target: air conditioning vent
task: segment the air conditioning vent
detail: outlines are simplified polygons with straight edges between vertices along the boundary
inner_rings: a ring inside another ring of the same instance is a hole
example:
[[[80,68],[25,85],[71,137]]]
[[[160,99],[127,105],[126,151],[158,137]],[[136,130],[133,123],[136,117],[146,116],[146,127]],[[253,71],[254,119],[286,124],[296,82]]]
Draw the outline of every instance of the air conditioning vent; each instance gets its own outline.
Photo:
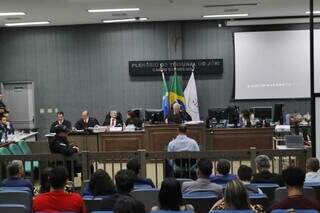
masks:
[[[5,19],[8,21],[21,21],[22,19],[23,18],[15,17],[10,17]]]
[[[256,6],[259,4],[257,3],[241,3],[237,4],[223,4],[209,5],[205,5],[202,7],[209,8],[224,7],[232,7],[247,6]]]

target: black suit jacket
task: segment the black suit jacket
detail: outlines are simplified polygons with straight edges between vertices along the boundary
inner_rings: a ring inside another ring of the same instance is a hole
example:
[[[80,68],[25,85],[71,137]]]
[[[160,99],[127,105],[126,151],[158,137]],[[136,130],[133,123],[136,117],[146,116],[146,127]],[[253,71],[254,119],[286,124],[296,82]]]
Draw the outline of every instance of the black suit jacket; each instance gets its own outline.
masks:
[[[99,123],[97,119],[90,117],[89,118],[88,123],[86,126],[85,124],[83,120],[83,119],[78,120],[75,124],[74,127],[78,130],[84,130],[90,127],[95,127],[93,126],[99,125]]]
[[[186,121],[191,121],[192,119],[190,115],[185,111],[180,111],[180,113],[178,114],[173,114],[171,111],[168,117],[168,123],[175,124],[180,124]]]
[[[66,120],[64,120],[62,124],[64,126],[70,131],[71,131],[72,127],[72,125],[70,121]],[[59,123],[60,122],[56,121],[51,124],[50,133],[54,133],[55,131],[55,127],[59,125]]]
[[[51,151],[51,153],[58,153],[62,154],[66,156],[70,156],[77,152],[77,151],[74,147],[73,149],[73,145],[71,145],[67,139],[67,138],[60,137],[56,135],[53,140],[49,142],[49,147]]]

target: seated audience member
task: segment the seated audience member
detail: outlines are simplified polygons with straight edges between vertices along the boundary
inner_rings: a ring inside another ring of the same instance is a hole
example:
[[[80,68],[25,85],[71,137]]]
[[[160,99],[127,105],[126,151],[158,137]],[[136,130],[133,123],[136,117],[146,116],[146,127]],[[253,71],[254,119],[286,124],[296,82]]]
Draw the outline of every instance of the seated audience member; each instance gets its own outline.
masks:
[[[5,112],[4,114],[3,112],[3,118],[4,120],[2,122],[4,125],[6,129],[7,133],[7,134],[11,135],[9,134],[13,135],[15,130],[13,125],[10,121],[10,116],[9,112]]]
[[[142,178],[140,175],[141,166],[137,159],[131,159],[127,164],[126,166],[128,170],[132,170],[135,174],[135,185],[139,185],[144,184],[149,185],[153,188],[155,188],[154,184],[151,179],[147,178]]]
[[[126,126],[130,125],[134,125],[137,128],[142,128],[143,123],[142,121],[134,111],[130,110],[129,110],[127,114],[127,119],[125,123]]]
[[[40,183],[40,188],[39,193],[45,193],[50,191],[50,189],[49,176],[52,171],[52,168],[50,167],[46,167],[48,168],[45,168],[41,174]]]
[[[83,195],[83,196],[88,195],[99,196],[103,196],[110,195],[116,193],[116,190],[111,178],[108,173],[101,169],[98,169],[93,175],[89,183],[88,187],[85,191]]]
[[[198,177],[196,181],[189,181],[183,182],[182,187],[182,193],[194,192],[195,191],[212,191],[216,193],[217,193],[217,195],[221,197],[222,195],[222,186],[218,185],[214,183],[211,183],[209,178],[212,173],[213,166],[211,161],[207,159],[203,158],[198,161],[197,166],[198,167],[197,172],[197,177]]]
[[[103,199],[101,203],[101,211],[113,211],[114,207],[115,204],[118,199],[123,196],[127,196],[131,197],[130,192],[133,190],[134,186],[135,175],[133,171],[129,170],[122,170],[118,171],[115,177],[116,186],[117,192],[109,197]],[[138,201],[140,205],[144,206],[143,204]]]
[[[66,127],[70,132],[72,128],[72,125],[70,121],[66,120],[65,120],[64,116],[64,112],[60,111],[61,112],[57,112],[56,117],[56,121],[51,124],[50,133],[54,133],[55,131],[55,127],[59,125],[61,125],[66,126]]]
[[[306,170],[307,170],[305,182],[320,182],[320,177],[319,164],[319,160],[316,158],[309,158],[307,161],[306,166]]]
[[[249,194],[254,193],[262,193],[262,191],[256,186],[252,184],[251,184],[253,172],[251,168],[245,165],[241,165],[239,168],[237,173],[238,175],[239,180],[243,183],[247,190],[247,191]]]
[[[4,115],[2,114],[0,114],[0,141],[4,142],[8,140],[8,133],[5,122],[6,120]]]
[[[10,163],[9,164],[7,168],[9,177],[7,179],[3,180],[1,186],[4,187],[28,187],[33,194],[33,188],[34,190],[32,183],[28,180],[24,179],[24,166],[22,161],[18,160],[15,160]]]
[[[218,210],[253,210],[258,213],[264,213],[265,211],[262,206],[258,205],[254,205],[250,204],[249,196],[245,187],[241,181],[239,180],[233,180],[229,182],[228,182],[226,186],[224,194],[224,198],[216,202],[212,208],[211,211]]]
[[[181,124],[178,129],[178,136],[173,140],[169,143],[167,150],[169,152],[173,152],[190,151],[200,151],[198,144],[194,139],[190,138],[186,135],[187,130],[187,126],[183,124]]]
[[[118,112],[114,110],[113,110],[109,112],[106,116],[105,120],[103,124],[103,126],[116,127],[122,127],[123,125],[122,119],[121,119],[119,115],[118,117]]]
[[[70,143],[67,139],[68,129],[65,127],[67,126],[59,125],[55,127],[55,131],[56,135],[55,135],[53,140],[49,142],[49,147],[52,153],[58,153],[62,154],[66,156],[70,156],[74,154],[75,153],[79,152],[79,148],[75,146],[70,144]]]
[[[319,211],[320,211],[320,203],[311,199],[308,198],[303,195],[303,189],[305,178],[305,174],[303,170],[297,167],[289,167],[283,171],[282,176],[283,174],[283,179],[285,183],[288,190],[288,197],[281,201],[272,205],[268,212],[271,212],[272,210],[279,209],[313,209]]]
[[[86,210],[84,202],[79,194],[75,193],[69,193],[65,192],[65,188],[68,176],[68,171],[63,167],[59,166],[54,168],[53,168],[49,176],[49,180],[51,188],[50,192],[40,194],[35,197],[33,201],[33,212],[69,212],[82,213],[86,213]]]
[[[168,116],[168,120],[167,118],[169,124],[181,124],[187,121],[191,121],[192,119],[190,115],[184,110],[181,110],[181,108],[180,104],[176,102],[172,105],[172,109]]]
[[[238,178],[234,175],[230,174],[230,168],[231,166],[229,161],[225,159],[220,159],[217,164],[217,173],[215,176],[211,176],[210,179],[211,182],[218,184],[226,184],[230,181],[237,179]]]
[[[81,119],[76,122],[74,126],[77,130],[88,130],[89,127],[94,127],[98,125],[99,125],[99,124],[98,120],[92,117],[89,117],[89,112],[87,111],[83,111],[81,114]]]
[[[141,202],[138,202],[133,198],[129,196],[122,196],[115,203],[113,212],[116,213],[146,213],[146,211],[144,205],[141,205]]]
[[[194,211],[194,209],[192,205],[187,204],[183,204],[181,189],[181,185],[180,184],[176,179],[172,178],[166,178],[162,182],[158,197],[159,205],[159,206],[152,207],[151,211],[165,210],[170,211]]]
[[[271,166],[269,157],[265,155],[260,155],[256,157],[255,161],[258,172],[259,173],[254,174],[253,177],[252,183],[272,183],[279,184],[279,186],[284,186],[283,181],[281,176],[277,174],[271,173],[270,170]]]

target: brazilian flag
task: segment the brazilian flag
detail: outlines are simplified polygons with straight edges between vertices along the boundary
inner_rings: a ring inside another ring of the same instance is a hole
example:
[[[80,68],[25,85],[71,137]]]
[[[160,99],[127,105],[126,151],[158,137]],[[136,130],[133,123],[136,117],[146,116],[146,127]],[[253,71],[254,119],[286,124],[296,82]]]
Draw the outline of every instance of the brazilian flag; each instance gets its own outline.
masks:
[[[174,74],[171,80],[171,86],[169,96],[170,106],[172,106],[176,102],[180,104],[182,110],[186,109],[185,108],[185,100],[183,91],[182,86],[182,81],[181,76],[178,76],[176,71],[175,69]]]

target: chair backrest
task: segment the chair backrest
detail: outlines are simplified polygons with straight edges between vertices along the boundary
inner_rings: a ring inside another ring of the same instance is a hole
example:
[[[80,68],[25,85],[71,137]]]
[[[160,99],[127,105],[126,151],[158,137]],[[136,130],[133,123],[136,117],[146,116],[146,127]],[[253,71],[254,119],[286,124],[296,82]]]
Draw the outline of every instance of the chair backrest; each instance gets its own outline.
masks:
[[[8,149],[4,147],[0,147],[0,155],[11,155],[11,153]]]
[[[286,198],[287,198],[288,194],[288,191],[286,187],[280,187],[275,190],[275,201],[280,201]],[[316,192],[314,188],[310,187],[304,187],[303,190],[304,197],[305,196],[309,198],[316,199]]]
[[[316,193],[318,199],[320,200],[320,182],[305,182],[304,187],[311,187],[315,189]]]
[[[295,210],[292,212],[298,213],[320,213],[316,210],[309,210],[297,209],[299,210]],[[270,213],[287,213],[292,211],[284,209],[280,209],[276,210],[274,210]]]
[[[211,208],[215,202],[219,199],[217,194],[215,192],[211,191],[194,191],[196,192],[187,193],[183,194],[183,200],[185,204],[191,204],[194,208],[196,213],[208,213]]]
[[[148,184],[134,184],[134,190],[143,189],[152,189],[152,186]]]
[[[255,211],[253,210],[217,210],[209,212],[210,213],[255,213]]]
[[[10,150],[12,154],[17,155],[23,155],[24,154],[17,144],[13,143],[9,145],[9,150]]]
[[[110,197],[110,195],[106,196],[84,196],[83,199],[85,203],[87,211],[87,212],[98,211],[100,210],[101,202],[104,198]]]
[[[153,206],[158,206],[158,201],[159,189],[156,189],[152,188],[150,189],[141,189],[132,191],[131,194],[135,199],[140,201],[141,202],[145,205],[146,212],[149,212]]]
[[[25,206],[28,212],[31,212],[32,204],[32,197],[29,192],[25,191],[7,190],[5,191],[0,191],[0,204],[20,204]]]
[[[192,181],[192,179],[186,178],[177,178],[176,180],[179,182],[182,187],[183,182]]]
[[[260,189],[261,189],[262,192],[267,195],[269,201],[271,204],[274,200],[274,194],[276,189],[279,188],[279,185],[274,183],[256,183],[251,185],[254,185]]]
[[[0,187],[0,191],[25,191],[29,193],[30,193],[31,197],[33,194],[33,193],[29,187]]]
[[[0,204],[0,212],[17,213],[27,213],[27,210],[25,206],[20,204]]]
[[[20,140],[18,143],[19,146],[23,153],[23,154],[28,155],[32,154],[32,152],[29,146],[26,142],[25,140]]]

